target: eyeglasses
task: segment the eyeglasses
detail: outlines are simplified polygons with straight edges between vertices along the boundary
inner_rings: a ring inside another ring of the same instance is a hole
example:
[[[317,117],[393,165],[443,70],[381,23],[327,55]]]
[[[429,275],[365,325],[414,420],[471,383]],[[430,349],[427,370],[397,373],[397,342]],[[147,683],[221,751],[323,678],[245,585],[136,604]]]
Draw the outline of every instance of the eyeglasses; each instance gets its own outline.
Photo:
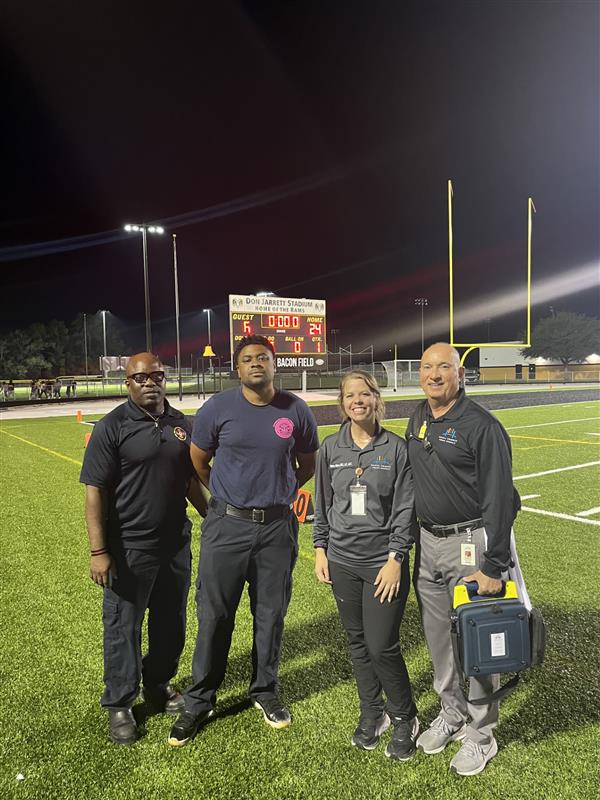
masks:
[[[142,372],[134,374],[128,377],[138,384],[142,385],[147,382],[149,378],[156,384],[162,383],[165,377],[164,371],[152,371],[154,372],[146,373]]]

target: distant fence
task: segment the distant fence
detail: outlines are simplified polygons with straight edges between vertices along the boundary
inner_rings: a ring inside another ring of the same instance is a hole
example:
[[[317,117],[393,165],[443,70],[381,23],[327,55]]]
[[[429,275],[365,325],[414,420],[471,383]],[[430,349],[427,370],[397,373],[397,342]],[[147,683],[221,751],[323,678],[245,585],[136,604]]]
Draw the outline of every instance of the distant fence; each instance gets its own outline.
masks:
[[[59,376],[59,387],[56,379],[46,379],[41,381],[45,388],[32,394],[31,380],[15,380],[10,382],[0,379],[0,403],[6,404],[29,402],[52,402],[90,398],[127,397],[127,391],[123,371],[114,374],[86,376]],[[519,377],[514,367],[490,367],[479,370],[466,369],[466,382],[470,384],[490,385],[497,384],[571,384],[600,382],[600,365],[582,365],[566,372],[560,367],[537,367],[534,373],[525,367]],[[341,375],[352,369],[361,369],[373,375],[381,387],[389,390],[409,386],[419,386],[418,360],[398,361],[394,372],[394,361],[376,362],[342,363],[341,368],[318,372],[307,373],[306,386],[308,390],[330,390],[337,389]],[[197,372],[187,368],[182,370],[182,392],[187,395],[203,396],[240,385],[237,373],[218,368]],[[293,372],[280,372],[275,374],[275,384],[278,388],[299,391],[303,385],[302,371]],[[172,396],[178,392],[178,374],[173,368],[166,368],[167,378],[167,393]]]

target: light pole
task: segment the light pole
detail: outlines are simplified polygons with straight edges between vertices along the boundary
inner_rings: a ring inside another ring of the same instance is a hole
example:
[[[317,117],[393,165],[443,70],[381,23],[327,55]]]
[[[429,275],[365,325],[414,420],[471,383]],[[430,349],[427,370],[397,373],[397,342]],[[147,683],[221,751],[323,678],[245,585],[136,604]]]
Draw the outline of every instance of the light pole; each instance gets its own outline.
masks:
[[[144,283],[145,309],[146,343],[146,348],[147,352],[152,352],[152,343],[150,313],[149,284],[148,269],[147,242],[147,233],[156,234],[163,234],[165,229],[161,226],[141,224],[126,224],[123,229],[127,232],[134,232],[142,234],[143,255]]]
[[[88,385],[89,381],[88,374],[88,352],[87,329],[87,315],[84,311],[83,316],[83,324],[84,346],[85,369],[86,381],[86,393],[88,390]]]
[[[175,307],[176,329],[176,346],[177,360],[178,378],[179,400],[182,401],[182,375],[181,364],[180,341],[179,310],[179,293],[178,282],[177,259],[176,234],[172,234],[173,252],[174,287],[175,295]]]
[[[488,344],[491,340],[491,318],[487,317],[489,318],[484,319],[487,325],[487,338]]]
[[[106,362],[107,352],[107,344],[106,321],[106,310],[99,310],[102,316],[103,336],[103,354],[104,358],[103,363],[103,369],[104,377],[106,380],[107,374],[107,366]]]
[[[334,353],[337,349],[337,336],[340,332],[340,329],[332,328],[331,327],[330,332],[333,337],[334,341]]]
[[[212,346],[211,337],[211,309],[209,308],[204,308],[202,313],[207,313],[208,333],[208,342],[209,346]]]
[[[428,305],[428,299],[423,297],[414,299],[414,303],[416,306],[420,306],[421,310],[421,355],[424,351],[424,307]]]

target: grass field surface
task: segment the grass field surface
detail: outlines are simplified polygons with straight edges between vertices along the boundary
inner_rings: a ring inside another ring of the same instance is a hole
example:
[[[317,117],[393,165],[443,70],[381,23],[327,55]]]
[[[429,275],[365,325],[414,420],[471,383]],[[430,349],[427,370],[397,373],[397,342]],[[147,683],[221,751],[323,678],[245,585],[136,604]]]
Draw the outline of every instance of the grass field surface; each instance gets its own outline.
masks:
[[[20,420],[0,423],[2,582],[0,600],[2,701],[1,705],[0,798],[46,799],[197,798],[271,800],[421,799],[510,800],[533,798],[584,799],[598,797],[600,737],[600,627],[598,614],[600,521],[600,402],[586,402],[505,410],[497,414],[513,438],[515,483],[524,499],[515,527],[521,562],[533,602],[541,609],[550,631],[545,666],[526,673],[517,692],[503,703],[497,737],[501,751],[480,776],[463,779],[449,773],[448,765],[457,745],[436,756],[419,755],[402,765],[384,757],[385,742],[371,754],[351,748],[350,739],[359,711],[344,638],[330,591],[314,579],[310,526],[302,526],[292,601],[287,619],[281,673],[282,691],[295,719],[289,730],[273,731],[245,700],[250,670],[251,620],[246,598],[239,609],[227,676],[219,696],[217,717],[187,747],[174,751],[166,742],[172,720],[162,715],[145,717],[143,704],[137,708],[145,736],[129,749],[109,743],[105,716],[98,703],[102,686],[101,593],[88,579],[88,549],[83,520],[83,488],[77,483],[85,433],[90,429],[71,418]],[[401,636],[423,727],[433,719],[438,709],[415,600],[411,592]],[[182,688],[189,683],[196,624],[192,592],[189,605],[188,639],[175,683]],[[194,516],[194,554],[197,559],[200,541],[198,518]],[[388,428],[403,434],[406,420],[386,422]],[[320,428],[322,437],[336,428]]]

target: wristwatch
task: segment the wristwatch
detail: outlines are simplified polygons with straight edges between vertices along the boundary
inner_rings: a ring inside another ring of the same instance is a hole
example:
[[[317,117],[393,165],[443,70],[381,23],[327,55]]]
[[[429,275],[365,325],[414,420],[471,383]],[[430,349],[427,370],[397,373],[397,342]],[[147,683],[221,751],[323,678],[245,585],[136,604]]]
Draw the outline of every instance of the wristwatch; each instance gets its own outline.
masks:
[[[403,562],[404,557],[402,553],[395,551],[389,551],[388,558],[388,560],[394,560],[400,564]]]

